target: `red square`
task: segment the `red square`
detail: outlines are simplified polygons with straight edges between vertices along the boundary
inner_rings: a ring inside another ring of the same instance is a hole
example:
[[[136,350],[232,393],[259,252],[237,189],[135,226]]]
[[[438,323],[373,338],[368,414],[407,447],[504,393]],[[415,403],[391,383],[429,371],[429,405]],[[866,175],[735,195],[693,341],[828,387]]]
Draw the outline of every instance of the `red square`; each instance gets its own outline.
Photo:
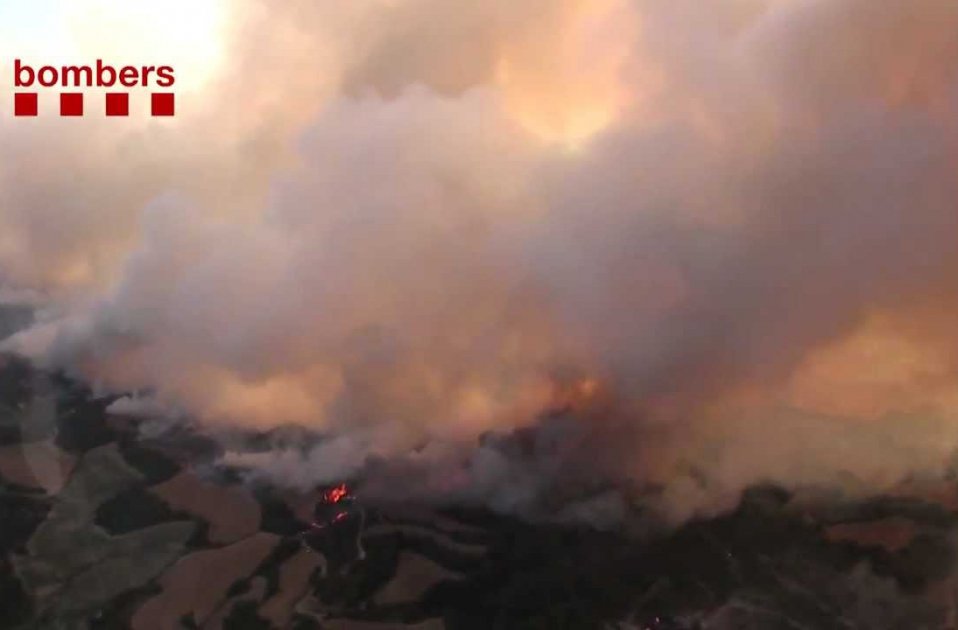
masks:
[[[37,93],[16,93],[14,99],[14,112],[15,116],[38,116],[38,102]]]
[[[174,116],[175,110],[175,97],[174,93],[152,93],[151,108],[152,116]]]
[[[84,99],[82,93],[60,93],[60,116],[83,116],[84,110]]]
[[[129,93],[107,93],[105,96],[105,102],[106,116],[129,116]]]

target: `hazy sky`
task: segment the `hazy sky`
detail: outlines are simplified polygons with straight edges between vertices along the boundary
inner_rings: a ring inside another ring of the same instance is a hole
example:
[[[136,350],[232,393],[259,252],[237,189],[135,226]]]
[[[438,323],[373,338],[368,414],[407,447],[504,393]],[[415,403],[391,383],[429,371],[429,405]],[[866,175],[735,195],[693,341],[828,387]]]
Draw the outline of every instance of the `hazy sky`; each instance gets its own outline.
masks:
[[[179,66],[186,83],[192,87],[208,78],[220,60],[229,4],[218,0],[170,0],[163,2],[108,0],[3,0],[0,4],[0,54],[7,65],[16,57],[36,64],[89,63],[99,56],[116,65],[172,64]]]

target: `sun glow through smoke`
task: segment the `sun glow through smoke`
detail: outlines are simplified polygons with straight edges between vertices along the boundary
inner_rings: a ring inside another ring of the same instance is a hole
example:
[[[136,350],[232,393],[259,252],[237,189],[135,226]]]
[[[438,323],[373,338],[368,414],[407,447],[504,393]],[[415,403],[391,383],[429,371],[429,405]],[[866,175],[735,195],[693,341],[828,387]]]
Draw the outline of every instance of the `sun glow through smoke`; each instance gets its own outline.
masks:
[[[0,7],[0,51],[6,57],[19,57],[37,64],[90,64],[95,57],[116,65],[170,65],[177,69],[177,90],[199,88],[216,72],[222,62],[228,18],[226,0],[167,0],[163,2],[116,0],[13,0]]]
[[[221,61],[226,15],[226,9],[223,0],[166,0],[162,2],[131,2],[127,0],[84,0],[70,4],[65,15],[80,54],[93,54],[124,63],[159,63],[175,66],[178,74],[178,87],[189,89],[203,84],[216,70]]]
[[[635,40],[638,16],[630,4],[621,0],[582,0],[571,4],[552,21],[548,21],[503,49],[496,68],[496,82],[504,92],[508,108],[519,123],[534,135],[548,142],[555,142],[570,148],[576,148],[609,125],[625,105],[627,97],[621,74]]]

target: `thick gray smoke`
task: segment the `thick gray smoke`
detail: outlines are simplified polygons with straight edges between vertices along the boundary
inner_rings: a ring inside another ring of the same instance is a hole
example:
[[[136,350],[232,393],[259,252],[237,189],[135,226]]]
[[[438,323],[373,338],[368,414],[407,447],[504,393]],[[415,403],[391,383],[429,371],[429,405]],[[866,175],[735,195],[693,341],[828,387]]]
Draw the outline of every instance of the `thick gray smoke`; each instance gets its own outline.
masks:
[[[54,120],[31,126],[0,121],[0,281],[45,295],[38,323],[4,345],[76,373],[108,391],[152,391],[149,399],[125,400],[119,410],[160,409],[194,418],[209,428],[301,425],[325,436],[318,446],[230,456],[295,485],[361,475],[371,492],[427,498],[479,498],[500,509],[615,520],[631,501],[644,500],[672,521],[729,507],[748,484],[825,485],[865,493],[947,470],[958,441],[954,279],[958,266],[958,5],[938,0],[585,0],[451,3],[432,0],[355,2],[233,3],[225,57],[236,61],[180,106],[181,116],[169,126],[64,128]]]

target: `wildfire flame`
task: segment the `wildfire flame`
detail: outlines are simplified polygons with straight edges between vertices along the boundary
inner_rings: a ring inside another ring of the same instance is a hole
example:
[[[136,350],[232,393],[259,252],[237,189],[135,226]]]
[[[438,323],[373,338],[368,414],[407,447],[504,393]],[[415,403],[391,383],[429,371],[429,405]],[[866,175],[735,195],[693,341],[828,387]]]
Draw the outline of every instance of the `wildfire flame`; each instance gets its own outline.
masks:
[[[328,504],[334,504],[338,503],[348,496],[349,494],[348,486],[344,483],[326,491],[323,497],[323,501]]]
[[[342,483],[326,490],[322,493],[321,504],[328,505],[337,505],[341,503],[346,499],[352,498],[347,483]],[[349,510],[339,510],[332,518],[325,521],[313,520],[310,525],[313,530],[321,530],[326,528],[331,525],[345,521],[350,515]]]

